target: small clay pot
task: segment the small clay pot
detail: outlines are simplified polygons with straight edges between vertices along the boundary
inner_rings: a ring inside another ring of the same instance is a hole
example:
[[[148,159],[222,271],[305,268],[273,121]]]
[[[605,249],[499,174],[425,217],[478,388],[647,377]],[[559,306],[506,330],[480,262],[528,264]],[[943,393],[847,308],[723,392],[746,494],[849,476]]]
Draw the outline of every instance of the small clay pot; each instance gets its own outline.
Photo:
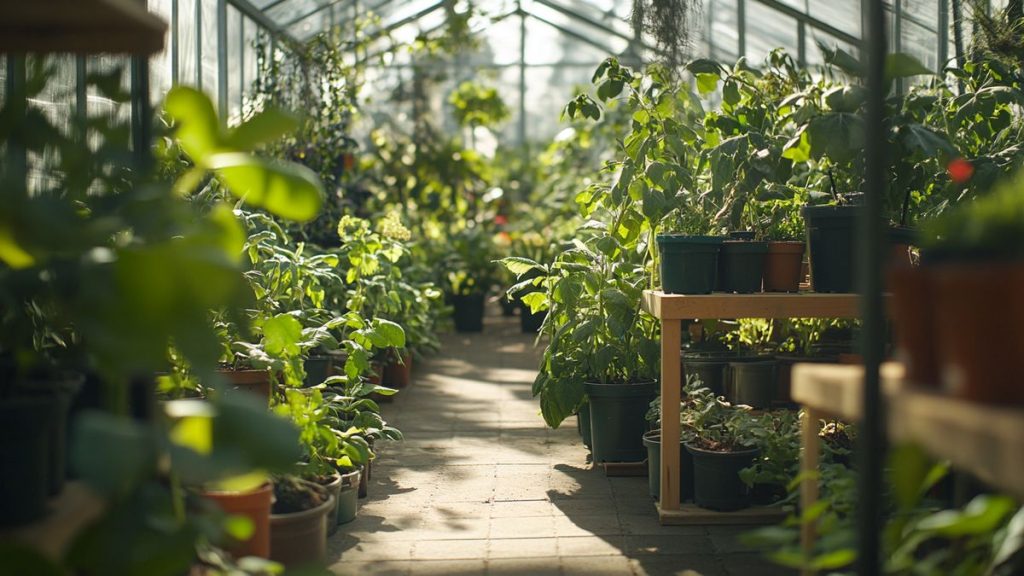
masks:
[[[269,402],[271,395],[271,375],[269,371],[265,370],[220,370],[219,372],[229,384],[232,390],[255,394],[265,399]]]
[[[805,243],[797,241],[773,241],[768,243],[768,251],[765,257],[764,278],[764,292],[797,292],[805,275],[803,268],[803,257],[805,250]]]
[[[215,503],[225,514],[243,516],[247,518],[252,522],[254,529],[252,534],[248,540],[229,544],[226,549],[237,558],[247,556],[270,557],[270,513],[272,504],[273,490],[272,484],[268,482],[253,490],[244,492],[205,491],[200,493],[202,497]]]
[[[888,286],[892,293],[892,314],[898,357],[903,361],[906,371],[906,379],[911,383],[928,387],[937,387],[939,382],[939,366],[935,348],[935,311],[934,290],[929,267],[901,266],[890,267],[888,274]]]

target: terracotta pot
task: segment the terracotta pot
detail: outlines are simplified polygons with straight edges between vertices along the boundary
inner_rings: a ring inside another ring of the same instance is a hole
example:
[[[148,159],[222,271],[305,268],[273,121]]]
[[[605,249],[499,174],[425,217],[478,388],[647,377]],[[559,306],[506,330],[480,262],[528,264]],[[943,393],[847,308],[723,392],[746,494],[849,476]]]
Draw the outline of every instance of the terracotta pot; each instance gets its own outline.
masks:
[[[326,518],[331,509],[336,507],[336,500],[332,497],[318,507],[300,512],[270,515],[271,552],[270,559],[283,564],[287,567],[322,565],[326,559],[326,545],[327,531]]]
[[[271,395],[271,375],[269,371],[265,370],[220,370],[219,372],[228,382],[233,390],[255,394],[264,398],[269,402]]]
[[[385,386],[401,389],[406,387],[411,384],[412,354],[406,350],[402,350],[400,363],[398,356],[394,353],[389,354],[388,361],[384,366],[383,370],[382,379]]]
[[[941,321],[934,323],[942,388],[955,395],[973,401],[1017,405],[1024,405],[1024,388],[1020,381],[1017,364],[1024,356],[1024,300],[1024,263],[990,263],[968,264],[951,263],[934,266],[931,272],[934,283],[934,310],[942,312]]]
[[[935,307],[933,282],[930,276],[930,268],[906,266],[901,264],[889,268],[887,282],[892,295],[892,313],[898,357],[904,362],[906,370],[906,379],[916,385],[937,387],[939,383],[939,368],[935,348],[935,332],[937,322],[933,322]]]
[[[765,257],[764,280],[764,292],[797,292],[804,277],[803,270],[803,257],[806,243],[795,241],[784,242],[783,241],[768,242],[768,251]]]
[[[254,529],[253,533],[248,540],[241,542],[234,542],[227,545],[226,549],[237,558],[248,556],[256,556],[264,558],[270,558],[270,512],[272,504],[273,489],[271,483],[267,482],[255,490],[244,492],[229,492],[205,491],[201,493],[202,497],[217,504],[225,514],[244,516],[252,522]]]

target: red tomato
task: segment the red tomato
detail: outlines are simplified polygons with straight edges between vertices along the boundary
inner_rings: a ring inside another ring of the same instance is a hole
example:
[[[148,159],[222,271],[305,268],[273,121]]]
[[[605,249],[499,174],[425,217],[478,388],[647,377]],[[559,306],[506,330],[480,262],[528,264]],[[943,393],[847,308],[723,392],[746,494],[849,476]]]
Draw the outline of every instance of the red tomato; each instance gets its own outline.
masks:
[[[962,158],[955,158],[947,166],[947,171],[950,177],[955,183],[960,184],[966,183],[972,176],[974,172],[974,167],[969,161]]]

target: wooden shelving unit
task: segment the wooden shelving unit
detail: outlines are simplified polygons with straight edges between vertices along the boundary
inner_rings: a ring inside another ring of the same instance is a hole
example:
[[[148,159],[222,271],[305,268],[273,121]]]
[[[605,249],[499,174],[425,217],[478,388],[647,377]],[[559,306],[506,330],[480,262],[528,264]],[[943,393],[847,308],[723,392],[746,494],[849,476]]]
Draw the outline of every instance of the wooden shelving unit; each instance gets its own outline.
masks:
[[[682,320],[746,318],[856,318],[859,313],[859,300],[856,294],[832,294],[812,293],[778,294],[774,293],[687,295],[667,294],[660,291],[644,291],[642,306],[645,310],[662,322],[661,407],[663,437],[678,437],[681,376],[680,356]],[[661,449],[661,491],[659,505],[659,517],[662,524],[710,523],[745,524],[771,522],[779,518],[778,509],[752,509],[744,513],[714,513],[714,520],[709,520],[704,510],[691,506],[682,507],[679,498],[680,466],[679,450],[670,450],[670,443],[663,443]]]
[[[84,54],[109,53],[124,53],[144,55],[155,54],[163,49],[167,23],[147,11],[146,2],[137,0],[52,0],[37,2],[12,0],[0,3],[0,52],[62,52]]]

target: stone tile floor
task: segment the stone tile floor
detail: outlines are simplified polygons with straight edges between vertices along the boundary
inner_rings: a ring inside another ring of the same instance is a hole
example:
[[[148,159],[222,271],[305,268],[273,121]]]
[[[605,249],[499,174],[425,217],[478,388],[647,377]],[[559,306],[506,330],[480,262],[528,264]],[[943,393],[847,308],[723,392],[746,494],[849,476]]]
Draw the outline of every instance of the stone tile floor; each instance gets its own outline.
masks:
[[[771,576],[788,573],[770,565],[736,540],[745,527],[661,527],[644,478],[610,478],[587,463],[587,453],[571,419],[556,431],[546,427],[530,391],[539,357],[531,335],[520,334],[517,319],[491,315],[483,335],[447,335],[440,353],[414,368],[414,384],[384,406],[385,416],[405,433],[406,440],[382,448],[375,463],[369,498],[362,500],[358,518],[329,539],[328,554],[332,572],[343,575],[404,574],[468,575],[473,574],[544,575],[636,575],[701,574],[707,576]]]

